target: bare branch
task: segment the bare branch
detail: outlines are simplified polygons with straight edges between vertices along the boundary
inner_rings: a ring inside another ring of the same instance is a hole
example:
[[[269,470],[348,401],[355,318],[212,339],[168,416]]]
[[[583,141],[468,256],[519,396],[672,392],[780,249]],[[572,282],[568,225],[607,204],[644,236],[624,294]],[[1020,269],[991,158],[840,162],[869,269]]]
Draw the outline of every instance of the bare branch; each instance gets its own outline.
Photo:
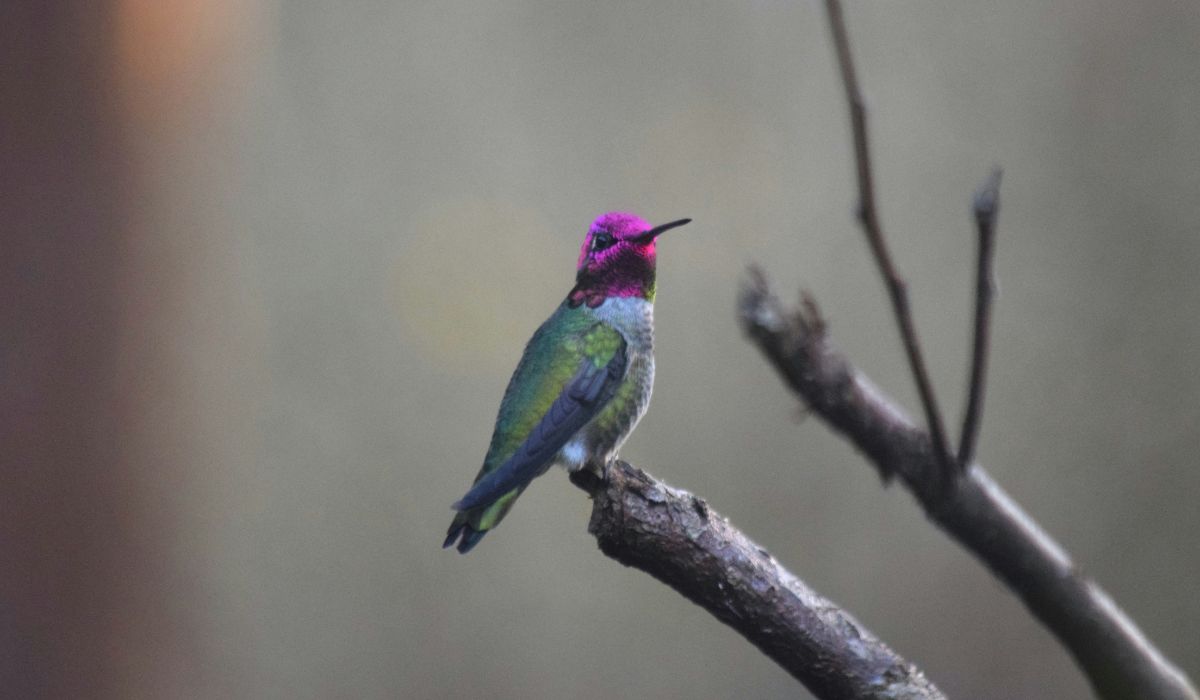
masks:
[[[937,448],[937,458],[942,469],[943,486],[951,485],[959,470],[950,450],[943,423],[915,329],[906,284],[893,263],[880,222],[875,198],[865,102],[859,86],[850,48],[848,35],[839,0],[826,0],[827,14],[850,113],[859,193],[859,216],[870,247],[887,287],[906,353],[917,387],[933,443]]]
[[[897,475],[921,503],[929,517],[978,558],[1011,589],[1072,654],[1099,697],[1107,699],[1163,699],[1196,700],[1200,697],[1182,672],[1169,662],[1099,586],[1080,573],[1062,548],[977,465],[964,474],[950,493],[938,483],[940,466],[928,433],[919,428],[835,349],[823,332],[816,332],[803,320],[810,312],[787,312],[770,292],[760,272],[754,271],[742,289],[739,305],[744,330],[809,407],[858,448],[884,476]]]
[[[1002,171],[996,167],[976,192],[972,202],[978,237],[978,253],[977,260],[973,347],[967,402],[963,418],[958,456],[958,464],[964,469],[968,468],[973,459],[980,427],[986,379],[986,369],[990,342],[991,306],[995,291],[993,268],[996,224],[999,206],[999,189]]]
[[[744,636],[820,698],[834,700],[864,698],[930,700],[946,697],[913,665],[900,657],[837,605],[815,593],[697,496],[671,487],[627,463],[617,461],[609,466],[604,480],[588,469],[572,472],[572,481],[595,499],[589,528],[605,555],[654,576]]]

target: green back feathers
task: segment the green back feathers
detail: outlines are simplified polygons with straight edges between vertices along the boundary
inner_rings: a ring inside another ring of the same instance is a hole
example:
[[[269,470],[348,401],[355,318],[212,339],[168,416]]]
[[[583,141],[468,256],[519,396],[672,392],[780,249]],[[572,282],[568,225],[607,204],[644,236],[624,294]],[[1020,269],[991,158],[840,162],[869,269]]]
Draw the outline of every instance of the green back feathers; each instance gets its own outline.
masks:
[[[620,334],[612,327],[596,319],[593,311],[584,306],[572,308],[564,304],[540,327],[531,339],[509,384],[501,404],[495,430],[481,471],[482,475],[499,466],[517,450],[585,361],[591,361],[597,368],[606,365],[623,342]]]
[[[565,303],[534,333],[506,389],[486,458],[476,478],[476,483],[508,461],[520,448],[553,404],[586,362],[598,369],[606,367],[623,346],[624,340],[617,330],[596,318],[595,312],[584,306],[572,308]],[[467,552],[505,516],[526,486],[522,485],[511,490],[490,504],[456,513],[444,546],[448,546],[461,536],[459,551]]]

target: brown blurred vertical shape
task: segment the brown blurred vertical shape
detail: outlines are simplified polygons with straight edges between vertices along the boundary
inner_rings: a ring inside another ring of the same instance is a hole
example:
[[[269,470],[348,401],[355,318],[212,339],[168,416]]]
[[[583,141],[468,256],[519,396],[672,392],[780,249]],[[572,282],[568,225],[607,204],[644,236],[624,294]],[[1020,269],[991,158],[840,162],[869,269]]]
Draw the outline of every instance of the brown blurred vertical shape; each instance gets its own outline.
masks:
[[[189,577],[172,557],[184,516],[172,494],[186,493],[186,457],[163,459],[190,439],[176,419],[187,394],[174,384],[180,360],[169,331],[181,290],[177,270],[193,262],[171,245],[166,181],[188,182],[161,165],[181,157],[170,140],[193,124],[184,115],[208,98],[192,79],[228,35],[231,16],[209,10],[229,3],[37,0],[0,3],[0,381],[0,698],[173,697],[189,694],[198,666]],[[181,226],[203,236],[202,225],[185,212]],[[147,440],[160,440],[162,449],[146,449]]]
[[[6,697],[110,696],[115,691],[109,663],[113,647],[123,644],[121,629],[131,611],[120,609],[115,592],[124,577],[139,575],[139,560],[125,545],[138,528],[135,479],[118,459],[119,389],[113,382],[117,342],[117,272],[130,178],[112,82],[112,3],[99,1],[5,2],[0,7],[0,232],[0,519],[0,693]]]

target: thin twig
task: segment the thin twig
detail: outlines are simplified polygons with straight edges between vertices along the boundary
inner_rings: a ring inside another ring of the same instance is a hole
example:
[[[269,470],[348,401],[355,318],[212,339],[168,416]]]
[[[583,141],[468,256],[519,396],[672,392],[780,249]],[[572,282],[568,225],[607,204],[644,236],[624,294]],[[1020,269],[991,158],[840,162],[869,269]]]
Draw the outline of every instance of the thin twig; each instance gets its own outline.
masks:
[[[588,528],[607,557],[649,573],[736,630],[823,700],[879,699],[944,700],[944,695],[912,664],[899,656],[837,605],[817,594],[784,568],[766,550],[762,549],[696,496],[671,487],[625,462],[616,462],[608,466],[604,480],[588,469],[572,472],[571,481],[594,497],[593,510]]]
[[[879,219],[875,197],[867,124],[867,112],[854,67],[847,30],[839,0],[825,0],[833,40],[850,112],[859,194],[859,217],[874,257],[885,280],[903,342],[942,469],[943,486],[951,484],[958,472],[948,442],[934,392],[925,365],[915,329],[906,284],[899,274],[890,255]]]
[[[986,371],[990,342],[991,308],[995,292],[993,269],[996,224],[999,207],[999,190],[1002,171],[996,167],[976,192],[973,199],[973,210],[978,236],[978,254],[977,259],[973,346],[967,403],[963,418],[958,455],[958,464],[966,470],[973,459],[981,422],[986,380]]]
[[[908,416],[849,363],[824,335],[802,321],[808,311],[787,311],[770,292],[761,273],[755,271],[743,287],[739,304],[743,328],[807,406],[859,449],[884,476],[896,475],[914,493],[930,518],[977,557],[1011,589],[1072,654],[1098,696],[1107,700],[1151,699],[1194,700],[1200,698],[1185,675],[1160,653],[1116,604],[1098,585],[1079,572],[1065,551],[977,465],[960,478],[953,493],[946,497],[936,478],[941,469],[928,433],[912,423]]]

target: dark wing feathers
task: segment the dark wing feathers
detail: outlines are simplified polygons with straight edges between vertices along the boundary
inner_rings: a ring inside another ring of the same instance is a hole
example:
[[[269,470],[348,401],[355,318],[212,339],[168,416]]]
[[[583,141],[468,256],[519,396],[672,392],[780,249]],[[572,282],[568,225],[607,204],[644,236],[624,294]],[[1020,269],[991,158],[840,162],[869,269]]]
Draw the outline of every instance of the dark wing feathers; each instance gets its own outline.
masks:
[[[611,399],[624,375],[626,367],[626,344],[623,339],[607,365],[598,367],[588,359],[584,359],[579,369],[515,453],[499,467],[475,483],[469,491],[452,506],[455,510],[463,511],[489,504],[515,487],[525,484],[540,474],[562,447]]]

